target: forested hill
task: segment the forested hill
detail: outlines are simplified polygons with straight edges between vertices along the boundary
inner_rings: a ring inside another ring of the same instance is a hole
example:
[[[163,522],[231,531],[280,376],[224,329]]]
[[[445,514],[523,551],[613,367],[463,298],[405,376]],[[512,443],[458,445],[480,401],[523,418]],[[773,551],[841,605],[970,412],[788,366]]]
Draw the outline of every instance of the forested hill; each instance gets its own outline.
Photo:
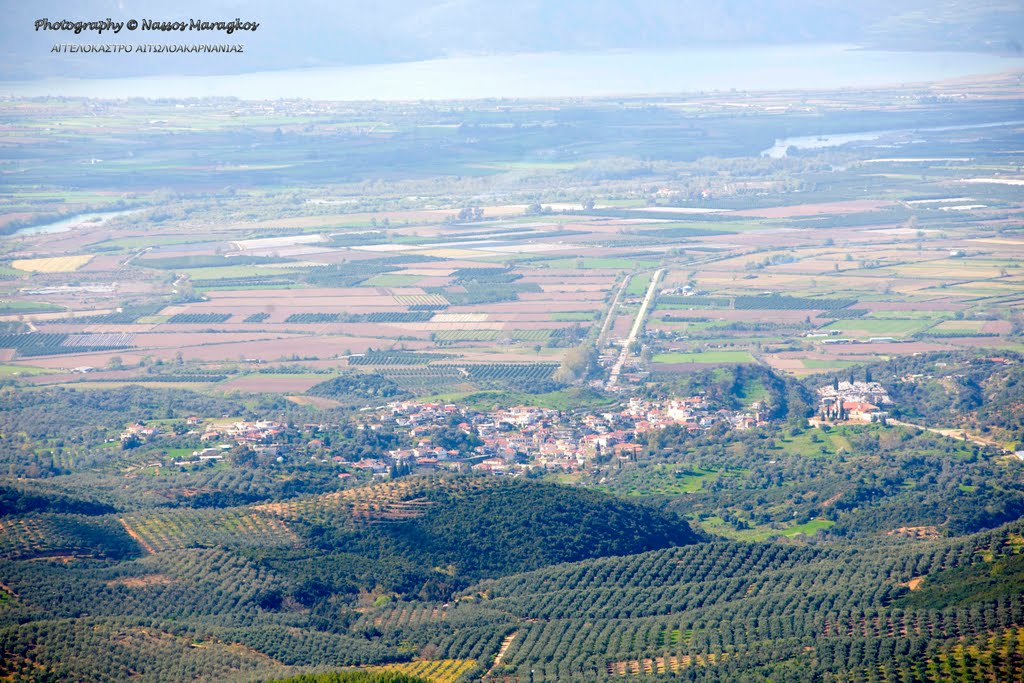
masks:
[[[379,590],[399,595],[427,595],[443,600],[472,581],[588,558],[625,555],[694,543],[703,538],[677,515],[599,492],[542,483],[470,477],[423,477],[273,503],[223,508],[159,508],[113,511],[110,507],[7,487],[4,492],[6,522],[0,529],[0,556],[20,560],[56,556],[117,559],[191,548],[225,547],[258,558],[270,568],[295,575],[297,584],[315,583],[314,595],[299,600],[330,599],[353,592]],[[263,601],[272,608],[294,592],[285,587]]]
[[[410,660],[417,652],[453,654],[428,670],[479,671],[478,661],[491,657],[504,634],[504,616],[469,610],[454,611],[451,623],[443,619],[455,594],[477,581],[589,558],[623,556],[696,543],[702,538],[677,516],[598,492],[541,483],[474,477],[413,478],[273,503],[230,508],[154,508],[115,512],[71,506],[74,502],[11,490],[0,534],[0,651],[10,663],[0,664],[0,677],[34,671],[26,680],[114,681],[137,677],[146,681],[213,680],[261,680],[287,672],[286,667],[384,664]],[[379,610],[395,603],[403,626],[391,630]],[[420,615],[415,626],[404,615],[407,608]]]
[[[487,482],[465,490],[445,485],[425,492],[432,505],[423,516],[402,523],[376,526],[368,530],[354,529],[343,524],[307,527],[320,550],[350,550],[358,544],[369,553],[375,547],[391,547],[393,553],[427,566],[449,566],[454,576],[495,576],[594,557],[627,555],[654,549],[692,544],[701,539],[683,519],[652,507],[589,490],[538,483],[519,481],[495,484]]]

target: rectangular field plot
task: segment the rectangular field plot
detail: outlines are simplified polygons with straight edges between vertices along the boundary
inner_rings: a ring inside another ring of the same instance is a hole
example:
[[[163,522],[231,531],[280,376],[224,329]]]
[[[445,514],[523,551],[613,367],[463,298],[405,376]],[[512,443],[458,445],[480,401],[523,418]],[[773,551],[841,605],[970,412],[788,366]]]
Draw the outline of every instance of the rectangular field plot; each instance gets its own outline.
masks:
[[[67,336],[62,345],[68,347],[129,347],[133,345],[134,341],[134,334],[128,333],[98,333],[94,334],[72,334]]]
[[[1002,269],[999,265],[988,262],[974,262],[968,259],[945,259],[943,260],[904,264],[879,271],[885,273],[890,273],[903,278],[916,278],[966,280],[988,279],[998,277]]]
[[[1011,321],[999,320],[949,320],[941,323],[923,332],[921,336],[940,338],[965,337],[996,337],[1012,333],[1013,327]]]
[[[166,322],[170,324],[198,324],[221,323],[225,322],[232,317],[230,313],[179,313],[171,316]]]
[[[976,320],[947,320],[933,327],[930,331],[939,333],[960,332],[982,332],[983,330],[990,321]]]
[[[823,331],[838,331],[840,335],[863,336],[904,336],[911,335],[924,329],[930,325],[930,320],[914,320],[892,319],[881,320],[871,319],[850,319],[848,320],[839,320],[822,328]]]
[[[550,320],[560,322],[592,321],[596,319],[594,312],[582,311],[569,311],[565,312],[550,313],[549,315]]]
[[[455,659],[451,660],[418,661],[399,664],[395,664],[378,667],[370,667],[369,671],[394,672],[426,679],[434,683],[455,683],[465,673],[476,666],[476,660],[470,659]]]
[[[488,315],[484,313],[438,313],[433,316],[430,322],[437,323],[478,323],[487,321]]]
[[[653,362],[661,364],[686,364],[691,363],[706,364],[729,363],[753,363],[754,359],[748,351],[707,351],[709,352],[685,353],[675,352],[656,354],[653,358]]]
[[[502,339],[517,341],[531,341],[544,342],[550,339],[552,335],[552,330],[544,329],[522,330],[459,329],[457,330],[442,330],[434,333],[433,338],[440,342],[477,341],[496,341]]]
[[[404,389],[419,393],[435,393],[442,391],[473,390],[476,385],[469,383],[469,373],[454,365],[446,365],[390,366],[375,367],[375,370],[396,382]]]
[[[883,320],[894,319],[909,320],[913,319],[939,321],[945,318],[951,318],[954,314],[954,310],[911,310],[870,310],[865,319],[874,319]],[[866,301],[863,308],[870,309],[875,305]],[[857,304],[857,308],[861,308],[861,304]]]
[[[478,341],[493,341],[497,340],[500,333],[499,330],[492,330],[488,329],[478,330],[460,330],[444,330],[433,333],[433,337],[436,341],[443,342]]]
[[[303,269],[301,265],[297,267],[291,264],[275,264],[275,268],[268,268],[255,265],[235,265],[186,269],[181,272],[189,275],[190,279],[198,284],[211,281],[250,278],[268,278],[279,275],[296,272]]]
[[[295,392],[299,393],[304,392],[316,384],[325,380],[323,375],[257,374],[244,376],[221,383],[217,389],[224,391],[235,391],[259,393],[273,392],[278,393]]]
[[[90,261],[94,255],[79,255],[77,256],[70,256],[15,260],[11,264],[13,268],[24,271],[47,273],[55,273],[74,272]]]
[[[968,298],[979,297],[1001,296],[1021,293],[1021,284],[1009,281],[986,281],[982,282],[970,282],[944,287],[931,287],[927,291]]]
[[[387,273],[375,276],[363,282],[361,285],[371,287],[405,287],[413,285],[423,279],[422,275],[402,274],[394,274]]]
[[[443,296],[435,294],[423,294],[421,295],[396,295],[392,297],[397,304],[409,306],[418,305],[431,305],[446,306],[450,303]]]

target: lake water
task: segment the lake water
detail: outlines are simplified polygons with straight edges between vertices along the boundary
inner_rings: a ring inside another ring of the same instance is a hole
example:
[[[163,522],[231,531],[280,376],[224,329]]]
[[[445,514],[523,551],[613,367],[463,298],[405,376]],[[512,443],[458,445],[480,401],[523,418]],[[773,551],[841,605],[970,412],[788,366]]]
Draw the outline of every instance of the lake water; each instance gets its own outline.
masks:
[[[739,90],[827,89],[921,82],[1024,68],[1024,58],[968,53],[868,51],[845,45],[800,45],[660,50],[628,50],[587,53],[552,53],[452,58],[385,65],[298,69],[225,76],[164,76],[106,79],[57,79],[23,82],[0,82],[0,95],[31,96],[76,96],[106,98],[174,98],[222,96],[250,99],[304,98],[318,100],[395,100],[605,96]],[[140,55],[136,57],[173,59],[176,55]]]
[[[772,147],[762,151],[760,155],[778,159],[785,157],[789,148],[802,149],[817,149],[840,146],[848,143],[874,141],[890,135],[905,134],[920,132],[934,132],[979,129],[1024,124],[1024,120],[1011,121],[977,124],[921,128],[917,129],[900,129],[871,131],[856,133],[837,133],[807,136],[799,136],[781,139],[777,139]]]
[[[124,210],[122,211],[87,213],[81,214],[47,224],[40,225],[23,228],[12,233],[16,236],[24,236],[44,234],[52,234],[66,232],[83,225],[100,225],[116,217],[133,213],[138,210]]]

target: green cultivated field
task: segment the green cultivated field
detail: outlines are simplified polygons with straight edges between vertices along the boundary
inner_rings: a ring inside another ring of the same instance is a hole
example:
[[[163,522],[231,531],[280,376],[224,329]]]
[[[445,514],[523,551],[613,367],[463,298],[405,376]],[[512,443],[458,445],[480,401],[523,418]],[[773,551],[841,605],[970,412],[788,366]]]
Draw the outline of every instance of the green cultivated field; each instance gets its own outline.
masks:
[[[578,311],[574,312],[563,312],[553,313],[549,316],[551,320],[561,322],[591,321],[596,319],[595,313],[586,311]]]
[[[10,300],[4,300],[0,302],[0,315],[15,315],[35,313],[58,312],[66,309],[62,306],[42,302]]]
[[[653,363],[676,364],[694,363],[701,364],[734,363],[753,363],[755,358],[747,351],[708,351],[699,353],[676,353],[678,352],[656,354],[653,358]]]
[[[926,321],[918,320],[902,320],[898,319],[886,320],[861,319],[843,320],[837,321],[821,328],[824,332],[836,330],[843,334],[848,334],[858,336],[906,336],[922,330],[930,324]]]
[[[632,277],[625,291],[626,295],[643,297],[645,295],[650,283],[652,275],[647,274],[645,275],[640,275]]]

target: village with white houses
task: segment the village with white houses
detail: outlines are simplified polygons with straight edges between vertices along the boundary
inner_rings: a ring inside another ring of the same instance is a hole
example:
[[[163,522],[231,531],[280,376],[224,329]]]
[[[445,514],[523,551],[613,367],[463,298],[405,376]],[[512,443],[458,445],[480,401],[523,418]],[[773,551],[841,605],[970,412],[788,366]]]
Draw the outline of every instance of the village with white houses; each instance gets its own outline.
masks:
[[[205,424],[198,418],[188,418],[189,434],[210,445],[192,452],[192,458],[173,461],[177,467],[221,460],[232,448],[245,447],[274,458],[293,457],[304,451],[308,457],[381,476],[437,470],[471,471],[499,475],[521,474],[533,469],[574,471],[613,458],[634,459],[644,445],[640,435],[674,425],[695,433],[720,425],[727,429],[748,429],[766,424],[761,414],[761,405],[755,402],[744,411],[733,411],[712,406],[702,395],[654,402],[636,397],[604,411],[561,411],[529,405],[483,411],[438,402],[396,401],[360,414],[356,429],[395,433],[403,445],[374,457],[350,461],[343,445],[326,448],[324,435],[331,430],[321,425],[305,425],[300,429],[268,420],[235,422],[228,424]],[[121,433],[121,442],[126,448],[175,435],[171,432],[163,433],[157,425],[132,424]],[[290,430],[315,436],[297,444],[294,438],[283,439]],[[452,433],[462,436],[459,448],[445,447]]]
[[[468,411],[455,405],[409,401],[391,403],[376,414],[380,420],[369,425],[371,429],[392,425],[408,430],[414,446],[390,451],[387,456],[396,462],[414,464],[418,468],[463,467],[450,462],[457,455],[434,444],[432,435],[438,427],[448,424],[453,414],[462,419],[455,427],[478,437],[480,444],[474,448],[473,471],[497,474],[521,473],[535,468],[574,471],[585,467],[600,459],[634,458],[643,445],[636,439],[641,434],[674,425],[693,431],[701,431],[720,423],[734,429],[748,429],[762,423],[757,403],[747,413],[716,409],[699,396],[660,402],[631,398],[623,407],[605,412],[572,413],[537,407],[521,406],[484,412]]]
[[[331,442],[328,426],[313,424],[292,427],[272,420],[208,422],[196,417],[187,418],[188,436],[197,436],[204,447],[193,451],[190,458],[174,460],[176,467],[221,461],[230,450],[242,447],[278,462],[299,457],[344,467],[343,478],[358,470],[380,477],[445,470],[500,475],[521,475],[532,470],[573,472],[616,460],[634,460],[645,446],[644,434],[672,426],[696,433],[719,427],[732,430],[745,430],[766,425],[760,402],[753,402],[743,411],[723,409],[699,395],[658,401],[635,397],[603,410],[562,411],[528,405],[480,411],[449,403],[402,400],[359,412],[355,429],[392,434],[401,445],[373,457],[350,458],[344,442]],[[818,388],[818,410],[808,423],[815,426],[846,422],[885,423],[892,401],[883,385],[868,381],[837,381]],[[175,435],[162,433],[156,425],[132,424],[119,435],[125,448]]]

